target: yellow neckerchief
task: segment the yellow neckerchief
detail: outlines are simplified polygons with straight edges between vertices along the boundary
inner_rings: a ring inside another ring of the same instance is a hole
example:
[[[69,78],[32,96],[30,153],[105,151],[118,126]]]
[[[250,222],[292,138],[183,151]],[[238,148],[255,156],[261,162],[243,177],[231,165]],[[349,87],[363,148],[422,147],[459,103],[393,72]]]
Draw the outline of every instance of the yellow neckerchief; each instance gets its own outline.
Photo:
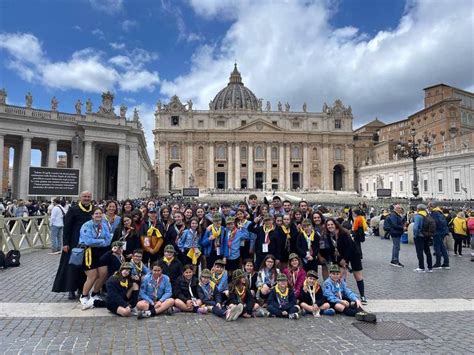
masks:
[[[150,221],[150,225],[147,231],[147,237],[152,237],[155,232],[157,238],[162,238],[162,235],[159,229],[157,227],[156,229],[156,224],[152,224]]]
[[[242,221],[237,221],[237,226],[239,230],[245,227],[246,222],[247,224],[247,219],[244,218]]]
[[[272,224],[272,227],[268,229],[267,229],[265,225],[263,227],[264,234],[265,232],[265,237],[264,242],[265,244],[269,244],[270,243],[269,234],[270,232],[274,230],[274,226]]]
[[[212,224],[211,227],[211,231],[212,235],[214,238],[218,238],[221,234],[221,230],[222,226],[218,227],[220,228],[216,230],[214,224]]]
[[[160,286],[161,282],[163,278],[163,275],[162,275],[157,279],[155,280],[153,276],[152,279],[153,281],[154,279],[155,285],[153,287],[153,300],[156,302],[158,298],[157,296],[158,294],[158,290]]]
[[[205,291],[207,295],[210,299],[210,294],[207,294],[207,285],[210,285],[211,293],[214,291],[216,285],[212,280],[207,284],[206,285],[201,282],[200,280],[199,285],[200,286],[201,286],[204,291],[204,293]]]
[[[313,229],[310,235],[309,237],[304,230],[303,228],[302,233],[307,241],[309,245],[309,241],[314,241],[314,238],[315,232]]]
[[[238,286],[235,286],[235,291],[240,301],[243,302],[243,301],[245,297],[246,291],[246,287],[244,286],[242,287],[242,291],[239,291],[239,290]]]
[[[300,268],[299,265],[298,268],[295,270],[291,270],[289,267],[289,272],[291,273],[292,285],[293,286],[295,286],[297,278]]]
[[[90,204],[88,208],[86,208],[81,204],[83,203],[79,202],[78,205],[80,209],[84,212],[88,213],[92,211],[92,204]]]
[[[422,216],[425,217],[427,216],[427,212],[423,210],[419,211],[417,213]]]
[[[163,261],[169,266],[174,259],[174,257],[172,257],[169,259],[168,259],[165,257],[163,257]]]
[[[278,285],[276,285],[275,288],[275,290],[277,294],[278,295],[282,298],[284,298],[288,297],[289,291],[289,287],[286,287],[285,291],[283,292],[280,291]]]
[[[286,236],[287,239],[291,239],[290,230],[290,228],[288,228],[284,225],[281,225],[281,227]]]
[[[128,289],[128,279],[125,279],[125,281],[120,281],[120,285],[123,287]]]
[[[435,212],[436,211],[441,213],[442,214],[443,213],[441,209],[439,207],[435,207],[435,209],[434,207],[432,211]]]
[[[218,285],[220,282],[223,276],[225,271],[224,271],[220,274],[216,273],[218,272],[213,273],[211,277],[211,281],[212,281],[216,284]]]
[[[134,262],[133,263],[135,266],[137,270],[141,275],[143,268],[144,265],[143,262],[140,262],[140,265],[139,265]]]
[[[307,281],[307,279],[305,279],[303,286],[304,290],[310,293],[314,293],[314,294],[319,290],[320,286],[317,280],[315,281],[315,285],[311,287]]]

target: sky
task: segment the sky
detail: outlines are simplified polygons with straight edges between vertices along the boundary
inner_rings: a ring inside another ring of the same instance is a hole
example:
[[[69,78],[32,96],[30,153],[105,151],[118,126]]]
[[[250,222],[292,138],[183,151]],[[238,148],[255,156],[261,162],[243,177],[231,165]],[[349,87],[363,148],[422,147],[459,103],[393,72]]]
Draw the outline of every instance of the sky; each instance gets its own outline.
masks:
[[[183,103],[192,98],[195,109],[207,109],[209,101],[226,85],[235,61],[247,87],[274,107],[278,101],[287,102],[297,111],[307,101],[308,111],[321,112],[324,101],[331,105],[337,98],[352,107],[355,128],[377,117],[386,123],[405,118],[423,107],[423,88],[440,82],[474,92],[474,2],[470,0],[274,0],[0,0],[0,87],[6,88],[8,93],[7,104],[25,106],[25,93],[30,91],[33,96],[33,107],[49,109],[52,95],[59,101],[59,111],[74,112],[75,100],[91,98],[95,109],[99,108],[102,92],[109,90],[115,94],[114,105],[126,104],[129,118],[138,107],[145,132],[150,158],[154,159],[153,146],[154,110],[157,100],[165,102],[176,93]]]

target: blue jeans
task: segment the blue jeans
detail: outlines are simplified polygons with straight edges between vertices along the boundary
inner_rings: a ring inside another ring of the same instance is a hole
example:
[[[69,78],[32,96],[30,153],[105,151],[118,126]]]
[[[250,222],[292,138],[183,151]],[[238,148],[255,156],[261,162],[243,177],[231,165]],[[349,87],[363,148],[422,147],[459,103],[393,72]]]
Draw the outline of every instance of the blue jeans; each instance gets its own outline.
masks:
[[[62,246],[63,227],[56,226],[52,225],[50,229],[51,233],[51,243],[53,252],[61,250]]]
[[[395,237],[392,236],[392,241],[393,245],[392,250],[392,262],[399,262],[399,254],[400,248],[401,236]]]
[[[442,255],[444,261],[443,265],[449,265],[449,258],[444,242],[445,236],[441,235],[435,235],[433,239],[433,243],[436,260],[434,264],[439,265],[441,264],[441,257]]]

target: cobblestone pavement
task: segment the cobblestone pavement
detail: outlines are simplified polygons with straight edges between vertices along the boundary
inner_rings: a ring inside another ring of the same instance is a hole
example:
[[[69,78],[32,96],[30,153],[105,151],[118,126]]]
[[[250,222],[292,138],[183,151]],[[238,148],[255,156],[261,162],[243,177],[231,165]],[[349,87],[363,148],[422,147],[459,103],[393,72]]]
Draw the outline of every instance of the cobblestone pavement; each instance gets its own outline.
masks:
[[[418,330],[427,336],[426,340],[390,341],[379,341],[370,339],[353,326],[354,319],[341,316],[314,318],[308,317],[295,321],[280,319],[253,319],[227,323],[211,314],[203,316],[180,314],[143,320],[123,319],[115,316],[55,318],[53,312],[50,318],[0,318],[0,353],[10,354],[49,353],[141,353],[296,353],[300,352],[337,354],[342,353],[369,353],[466,354],[471,353],[474,346],[472,335],[472,322],[474,311],[454,312],[444,312],[441,308],[439,313],[378,313],[379,322],[397,321]],[[472,274],[474,266],[467,257],[451,259],[452,270],[435,272],[431,274],[416,274],[411,270],[416,267],[416,259],[413,245],[402,245],[401,260],[407,266],[403,269],[394,268],[388,265],[391,253],[391,241],[369,238],[364,245],[364,273],[368,300],[411,299],[474,299],[474,286]],[[48,255],[46,250],[22,255],[22,267],[0,271],[0,303],[11,303],[15,308],[22,302],[27,308],[29,302],[68,302],[65,295],[50,292],[51,286],[60,256]],[[349,277],[349,284],[355,288],[353,278]]]

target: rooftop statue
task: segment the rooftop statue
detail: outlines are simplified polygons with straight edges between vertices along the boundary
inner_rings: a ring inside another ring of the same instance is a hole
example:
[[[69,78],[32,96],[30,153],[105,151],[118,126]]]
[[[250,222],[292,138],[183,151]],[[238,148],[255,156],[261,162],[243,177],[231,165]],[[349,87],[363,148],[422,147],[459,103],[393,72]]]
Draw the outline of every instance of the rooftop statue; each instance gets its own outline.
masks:
[[[82,103],[80,99],[78,99],[75,105],[76,114],[81,115],[82,107],[83,104]]]
[[[32,108],[33,98],[30,92],[28,92],[25,97],[26,105],[27,108],[31,108],[31,106]]]

